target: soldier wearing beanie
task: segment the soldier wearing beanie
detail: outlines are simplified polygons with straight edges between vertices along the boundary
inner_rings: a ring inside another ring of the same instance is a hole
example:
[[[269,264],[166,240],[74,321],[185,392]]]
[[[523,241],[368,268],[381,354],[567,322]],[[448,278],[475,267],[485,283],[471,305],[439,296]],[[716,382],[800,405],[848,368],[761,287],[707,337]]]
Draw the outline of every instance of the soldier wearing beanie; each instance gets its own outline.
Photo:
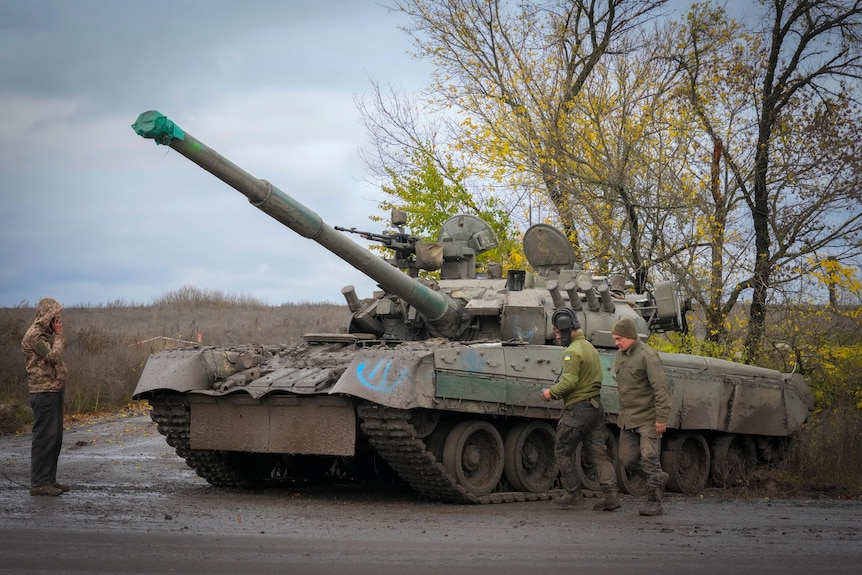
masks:
[[[612,329],[612,335],[618,335],[629,339],[636,340],[639,338],[636,326],[632,318],[625,317],[616,322]]]
[[[576,447],[582,443],[596,465],[599,482],[604,494],[604,499],[593,506],[595,510],[612,511],[620,507],[617,485],[612,464],[607,449],[607,432],[600,400],[602,369],[598,353],[590,342],[586,340],[577,317],[572,308],[559,308],[554,312],[552,320],[556,337],[565,348],[563,355],[563,363],[559,379],[551,388],[542,390],[542,399],[548,403],[552,399],[563,399],[565,404],[556,427],[555,455],[565,493],[556,503],[562,507],[574,507],[582,504],[584,499],[581,493],[582,484],[575,461]]]
[[[640,340],[634,319],[624,318],[616,322],[611,332],[618,349],[615,359],[614,374],[618,386],[620,410],[618,421],[620,432],[618,450],[619,458],[627,470],[639,470],[647,477],[647,505],[638,512],[642,515],[652,516],[663,514],[662,501],[667,474],[662,471],[660,461],[660,449],[661,435],[665,433],[670,412],[670,398],[666,376],[658,353]]]

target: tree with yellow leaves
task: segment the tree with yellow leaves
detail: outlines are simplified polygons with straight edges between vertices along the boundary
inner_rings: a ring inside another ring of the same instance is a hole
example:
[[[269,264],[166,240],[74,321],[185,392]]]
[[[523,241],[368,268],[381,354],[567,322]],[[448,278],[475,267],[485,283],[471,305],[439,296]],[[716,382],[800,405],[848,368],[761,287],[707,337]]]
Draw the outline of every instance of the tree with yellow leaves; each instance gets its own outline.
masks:
[[[592,208],[592,198],[581,198],[590,169],[573,142],[580,137],[576,105],[591,74],[607,52],[623,48],[622,39],[666,0],[609,0],[605,2],[553,1],[516,4],[499,0],[397,0],[395,6],[411,18],[407,30],[415,41],[418,56],[429,59],[437,67],[432,87],[438,106],[451,110],[459,117],[455,146],[485,168],[485,175],[516,190],[528,186],[540,189],[556,212],[555,217],[571,240],[579,261],[585,259],[581,249],[582,210]]]
[[[658,19],[652,30],[647,25],[662,1],[624,1],[584,2],[557,0],[515,4],[501,0],[397,0],[394,6],[408,15],[417,55],[434,63],[436,71],[424,110],[443,115],[445,130],[431,130],[432,138],[400,138],[406,132],[421,133],[397,114],[378,115],[389,142],[410,148],[401,158],[419,158],[413,152],[439,136],[443,140],[431,147],[439,173],[447,173],[447,158],[458,157],[469,193],[494,194],[509,215],[515,215],[514,202],[540,194],[554,212],[543,217],[564,228],[582,265],[599,273],[627,273],[636,292],[648,289],[650,281],[676,278],[707,315],[707,336],[717,343],[728,337],[728,316],[752,290],[745,357],[752,362],[760,349],[768,297],[812,274],[812,263],[834,256],[849,262],[860,255],[859,150],[858,43],[843,42],[859,32],[859,3],[848,0],[765,2],[758,8],[773,28],[746,29],[712,6],[696,5],[683,24]]]
[[[675,56],[688,80],[687,93],[690,105],[709,141],[719,150],[715,169],[719,160],[726,176],[722,187],[713,173],[715,215],[712,221],[713,273],[708,310],[713,313],[713,326],[737,304],[744,291],[752,290],[745,356],[752,363],[761,351],[770,294],[776,294],[776,287],[802,281],[827,257],[851,262],[862,254],[862,200],[858,191],[862,185],[862,117],[858,98],[862,76],[862,3],[858,0],[775,0],[763,3],[758,27],[746,31],[722,10],[696,4],[680,36],[686,40]],[[730,228],[724,218],[740,205],[749,215],[734,232],[752,241],[745,261],[749,271],[731,283],[718,269],[727,256],[716,257]],[[722,283],[733,285],[720,304],[718,296]]]

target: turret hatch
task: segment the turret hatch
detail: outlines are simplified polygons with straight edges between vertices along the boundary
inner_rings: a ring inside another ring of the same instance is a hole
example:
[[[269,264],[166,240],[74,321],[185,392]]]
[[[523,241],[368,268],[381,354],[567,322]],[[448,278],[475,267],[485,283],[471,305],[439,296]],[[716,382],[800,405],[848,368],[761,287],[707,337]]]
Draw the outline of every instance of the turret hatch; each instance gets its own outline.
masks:
[[[524,253],[528,261],[539,276],[546,276],[551,271],[559,271],[565,269],[572,269],[575,259],[571,243],[562,232],[547,224],[535,224],[525,232],[523,242]]]

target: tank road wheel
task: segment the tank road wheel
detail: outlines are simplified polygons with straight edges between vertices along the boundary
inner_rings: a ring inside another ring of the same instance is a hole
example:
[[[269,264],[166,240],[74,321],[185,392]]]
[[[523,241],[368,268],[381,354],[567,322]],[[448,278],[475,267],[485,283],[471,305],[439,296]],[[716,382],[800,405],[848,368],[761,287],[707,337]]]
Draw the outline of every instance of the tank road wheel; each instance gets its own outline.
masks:
[[[667,490],[690,494],[696,494],[703,490],[709,477],[710,465],[710,456],[708,444],[700,433],[692,433],[682,432],[674,435],[668,439],[661,455],[662,468],[668,473],[669,477],[667,485]]]
[[[747,436],[734,434],[724,434],[717,437],[712,444],[712,478],[715,484],[720,487],[725,487],[740,483],[747,482],[756,465],[757,459],[756,447],[753,439]]]
[[[440,418],[439,412],[423,409],[417,409],[410,412],[410,416],[409,420],[413,427],[415,432],[415,437],[423,439],[429,436],[436,428],[439,422]]]
[[[582,482],[584,488],[593,491],[601,491],[601,486],[599,482],[597,467],[589,454],[582,449],[584,443],[580,443],[576,449],[575,456],[575,462],[579,476]],[[617,444],[616,437],[612,431],[608,428],[606,436],[606,447],[612,464],[616,461],[617,453]]]
[[[554,452],[555,432],[552,426],[544,422],[521,422],[512,427],[505,439],[505,460],[504,467],[505,475],[513,489],[520,491],[539,492],[547,491],[553,485],[558,472]]]
[[[447,438],[442,452],[442,462],[447,471],[470,493],[476,496],[486,495],[494,490],[502,476],[504,464],[504,446],[501,436],[494,426],[484,421],[465,421],[454,425]]]
[[[429,435],[423,439],[427,449],[435,458],[438,462],[442,463],[443,449],[449,433],[454,425],[452,421],[441,421]]]

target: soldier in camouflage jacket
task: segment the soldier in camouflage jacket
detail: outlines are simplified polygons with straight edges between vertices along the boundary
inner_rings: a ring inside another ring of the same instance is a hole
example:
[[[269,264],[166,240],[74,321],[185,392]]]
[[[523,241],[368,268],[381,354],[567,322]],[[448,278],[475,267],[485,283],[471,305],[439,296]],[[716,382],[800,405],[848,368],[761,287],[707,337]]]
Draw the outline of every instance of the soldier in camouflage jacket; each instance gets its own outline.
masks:
[[[43,298],[38,305],[35,320],[25,334],[21,344],[25,357],[28,386],[33,416],[31,455],[31,475],[30,494],[55,496],[68,491],[68,487],[56,482],[57,465],[63,437],[64,394],[66,382],[66,367],[62,357],[64,346],[63,328],[60,314],[62,307],[55,299]]]

